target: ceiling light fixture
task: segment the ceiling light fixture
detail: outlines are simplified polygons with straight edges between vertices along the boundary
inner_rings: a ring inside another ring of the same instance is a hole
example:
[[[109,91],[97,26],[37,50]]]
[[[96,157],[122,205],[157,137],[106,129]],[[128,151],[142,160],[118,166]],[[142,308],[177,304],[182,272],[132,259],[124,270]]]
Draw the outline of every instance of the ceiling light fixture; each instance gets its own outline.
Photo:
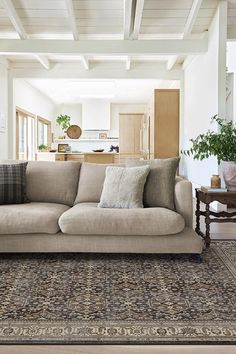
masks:
[[[83,94],[79,95],[79,98],[84,98],[84,99],[88,98],[101,99],[107,99],[111,98],[109,99],[116,97],[112,94]]]

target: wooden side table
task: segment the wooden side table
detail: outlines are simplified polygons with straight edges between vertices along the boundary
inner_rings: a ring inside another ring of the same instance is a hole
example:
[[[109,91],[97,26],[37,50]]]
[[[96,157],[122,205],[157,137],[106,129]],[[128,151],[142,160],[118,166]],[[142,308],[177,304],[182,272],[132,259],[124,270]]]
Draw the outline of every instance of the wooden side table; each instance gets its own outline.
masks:
[[[210,224],[214,222],[219,223],[236,222],[236,212],[228,212],[224,211],[220,212],[214,212],[210,210],[210,203],[214,201],[221,202],[219,203],[225,204],[236,203],[236,192],[205,192],[200,189],[195,189],[196,193],[196,213],[195,211],[196,219],[196,226],[195,230],[200,236],[204,238],[207,248],[209,248],[211,243],[210,232]],[[200,229],[200,216],[205,216],[205,234]],[[200,202],[205,203],[205,211],[200,211]],[[214,218],[210,217],[214,215]]]

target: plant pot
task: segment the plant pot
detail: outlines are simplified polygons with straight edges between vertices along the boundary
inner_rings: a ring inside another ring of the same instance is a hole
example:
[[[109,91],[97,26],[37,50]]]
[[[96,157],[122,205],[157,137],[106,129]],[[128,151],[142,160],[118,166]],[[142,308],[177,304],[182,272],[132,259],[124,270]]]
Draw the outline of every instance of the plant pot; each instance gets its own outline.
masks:
[[[226,186],[229,192],[230,191],[236,191],[236,163],[232,161],[222,161],[223,175]]]

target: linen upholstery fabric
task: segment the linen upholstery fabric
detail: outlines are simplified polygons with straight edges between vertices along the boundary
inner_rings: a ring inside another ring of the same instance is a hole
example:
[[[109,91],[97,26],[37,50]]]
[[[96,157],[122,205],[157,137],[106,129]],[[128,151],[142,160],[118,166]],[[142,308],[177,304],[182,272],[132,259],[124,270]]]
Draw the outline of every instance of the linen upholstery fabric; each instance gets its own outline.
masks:
[[[178,175],[175,179],[175,188],[174,192],[175,204],[176,211],[184,217],[186,226],[193,227],[193,204],[192,187],[192,183],[186,179],[179,176]]]
[[[26,196],[26,175],[27,161],[22,163],[12,164],[0,164],[0,204],[14,204],[25,203],[27,199]]]
[[[175,158],[164,159],[146,160],[142,161],[138,160],[128,160],[125,165],[129,167],[136,166],[150,165],[150,172],[147,178],[144,190],[144,207],[162,207],[167,208],[173,210],[175,209],[174,198],[174,190],[176,171],[178,167],[180,159],[179,157],[173,157]]]
[[[163,208],[146,208],[124,209],[97,208],[97,203],[79,203],[60,216],[59,225],[63,233],[69,234],[80,235],[143,235],[144,239],[148,235],[165,235],[176,234],[180,232],[184,229],[185,223],[183,217],[174,211]]]
[[[30,161],[28,165],[26,177],[27,177],[27,195],[28,199],[32,202],[40,202],[57,203],[72,206],[76,195],[78,185],[80,165],[82,165],[78,162],[67,162],[60,161],[56,162],[34,161]]]
[[[101,198],[98,207],[105,208],[143,208],[143,195],[144,185],[146,181],[147,176],[149,172],[150,168],[149,166],[135,167],[128,168],[124,167],[117,168],[112,166],[108,166],[106,170],[106,175],[103,187]]]
[[[74,205],[78,203],[85,202],[99,202],[102,193],[103,185],[105,178],[106,168],[109,166],[114,166],[114,164],[104,164],[86,163],[82,163],[80,171],[80,175],[77,195],[75,200]],[[119,167],[124,165],[115,165],[115,167]]]
[[[177,234],[160,236],[138,235],[135,236],[131,235],[89,235],[72,235],[64,234],[60,232],[49,237],[47,234],[33,234],[32,237],[28,234],[22,234],[0,235],[0,252],[76,252],[127,253],[190,253],[201,254],[202,252],[204,242],[201,237],[196,234],[192,228],[185,227],[184,230]]]
[[[61,204],[32,202],[32,203],[21,204],[7,205],[0,205],[0,235],[5,234],[26,234],[39,233],[54,234],[59,231],[58,220],[62,213],[69,209],[69,207]]]

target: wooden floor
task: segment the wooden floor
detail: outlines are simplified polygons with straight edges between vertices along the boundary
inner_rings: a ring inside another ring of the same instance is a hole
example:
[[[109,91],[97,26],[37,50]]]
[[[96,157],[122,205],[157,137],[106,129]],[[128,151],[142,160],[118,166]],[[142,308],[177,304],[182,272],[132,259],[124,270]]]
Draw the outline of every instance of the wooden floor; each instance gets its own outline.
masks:
[[[236,354],[236,346],[219,346],[215,345],[211,346],[194,346],[190,345],[184,346],[180,345],[164,346],[136,346],[132,345],[128,346],[123,345],[119,346],[108,345],[106,346],[66,346],[61,345],[55,346],[53,345],[49,346],[45,345],[41,346],[13,346],[4,345],[0,347],[0,354],[200,354]],[[220,240],[236,239],[236,225],[231,223],[227,224],[211,224],[211,235],[212,239],[222,239]],[[204,221],[201,217],[201,226],[204,230]]]
[[[0,346],[0,354],[67,354],[236,354],[236,346],[185,346],[179,345],[177,346]]]

